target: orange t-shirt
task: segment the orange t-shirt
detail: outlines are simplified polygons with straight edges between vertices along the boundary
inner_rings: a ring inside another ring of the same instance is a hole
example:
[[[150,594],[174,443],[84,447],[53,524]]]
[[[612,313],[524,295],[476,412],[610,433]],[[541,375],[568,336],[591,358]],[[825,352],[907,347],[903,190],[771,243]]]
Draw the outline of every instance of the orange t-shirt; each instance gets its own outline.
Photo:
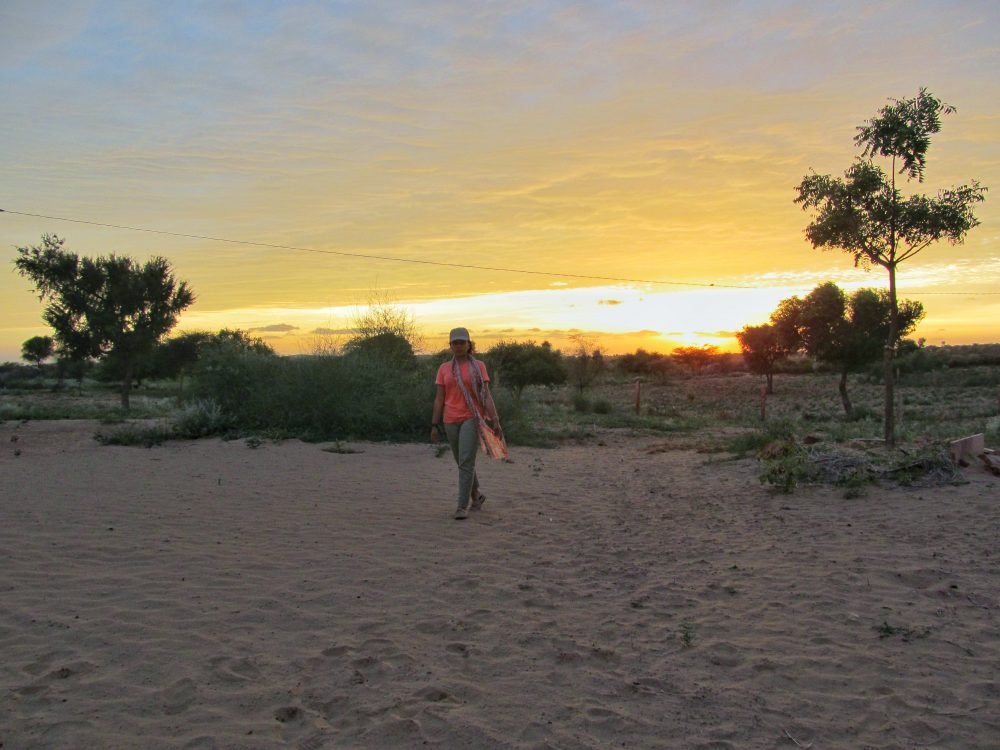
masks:
[[[443,363],[438,369],[435,384],[439,386],[444,386],[444,394],[445,398],[443,419],[445,423],[459,423],[475,417],[470,411],[460,388],[454,378],[451,359]],[[471,397],[482,413],[483,405],[479,403],[471,378],[469,367],[471,362],[468,360],[460,364],[461,377]],[[478,364],[484,381],[489,382],[489,376],[485,364],[479,360],[475,360]]]

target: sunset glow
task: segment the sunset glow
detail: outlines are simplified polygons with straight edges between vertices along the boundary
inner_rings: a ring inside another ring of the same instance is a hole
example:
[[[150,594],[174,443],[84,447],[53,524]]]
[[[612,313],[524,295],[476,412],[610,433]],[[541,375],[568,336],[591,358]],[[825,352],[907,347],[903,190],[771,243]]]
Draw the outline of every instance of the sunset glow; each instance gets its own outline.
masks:
[[[802,235],[810,216],[793,204],[794,187],[810,170],[841,175],[855,157],[854,129],[891,97],[914,96],[921,85],[957,108],[931,146],[925,184],[903,187],[929,193],[974,179],[1000,190],[1000,50],[994,41],[1000,13],[995,3],[633,3],[271,3],[241,10],[227,4],[11,0],[0,7],[0,171],[0,229],[8,271],[0,275],[0,361],[19,359],[21,341],[48,333],[29,283],[11,270],[15,247],[39,243],[42,233],[56,233],[78,254],[165,255],[199,297],[180,322],[179,330],[237,327],[254,331],[288,355],[348,336],[352,315],[377,291],[413,313],[428,351],[440,349],[452,325],[467,325],[484,346],[500,338],[547,340],[563,348],[575,333],[592,338],[610,353],[708,343],[733,351],[735,330],[765,321],[779,300],[831,279],[846,289],[887,284],[884,271],[855,269],[847,254],[814,250]],[[899,269],[899,295],[922,301],[928,313],[915,334],[938,344],[1000,341],[1000,202],[990,193],[964,246],[935,245]],[[266,247],[23,216],[35,214],[270,245]]]

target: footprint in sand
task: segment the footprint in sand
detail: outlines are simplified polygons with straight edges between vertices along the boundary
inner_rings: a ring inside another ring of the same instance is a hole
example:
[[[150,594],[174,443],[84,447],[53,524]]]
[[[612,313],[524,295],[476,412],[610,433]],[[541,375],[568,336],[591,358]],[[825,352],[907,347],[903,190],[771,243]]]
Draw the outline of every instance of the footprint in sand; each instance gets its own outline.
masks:
[[[162,693],[164,713],[168,715],[175,715],[187,710],[193,704],[197,697],[197,691],[194,682],[188,678],[184,678],[174,683]]]
[[[745,658],[743,652],[738,648],[732,644],[727,642],[721,642],[710,645],[705,649],[709,662],[715,665],[728,668],[736,667],[743,663]]]
[[[435,703],[450,700],[454,700],[447,691],[437,687],[428,687],[421,690],[417,691],[416,696],[422,700]]]
[[[261,672],[250,658],[233,659],[229,657],[216,657],[210,661],[213,677],[225,683],[235,684],[258,680]]]

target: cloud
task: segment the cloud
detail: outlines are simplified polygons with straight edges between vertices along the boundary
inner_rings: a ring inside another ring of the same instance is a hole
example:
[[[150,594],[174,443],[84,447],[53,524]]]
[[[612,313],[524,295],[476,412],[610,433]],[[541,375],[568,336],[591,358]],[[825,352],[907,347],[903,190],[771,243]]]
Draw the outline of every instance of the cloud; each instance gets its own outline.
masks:
[[[46,3],[40,3],[35,0],[5,0],[0,12],[0,63],[18,63],[44,54],[49,50],[72,39],[84,29],[93,4],[90,0],[68,0],[60,2],[57,9]]]
[[[313,329],[310,333],[316,335],[326,336],[335,335],[346,335],[356,333],[355,329],[346,328],[334,329],[321,327]]]
[[[249,331],[254,332],[286,333],[300,329],[296,326],[285,324],[272,324],[272,325],[250,328]]]

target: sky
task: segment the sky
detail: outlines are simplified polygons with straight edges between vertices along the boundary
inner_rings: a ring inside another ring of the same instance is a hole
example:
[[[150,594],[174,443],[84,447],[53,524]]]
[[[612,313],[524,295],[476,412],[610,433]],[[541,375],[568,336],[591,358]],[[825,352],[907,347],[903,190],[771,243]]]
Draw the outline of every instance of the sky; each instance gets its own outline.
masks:
[[[892,98],[914,97],[922,85],[956,109],[932,142],[924,184],[905,184],[904,191],[930,193],[976,180],[992,188],[964,245],[933,245],[898,269],[899,295],[922,302],[928,314],[915,333],[933,344],[1000,342],[1000,5],[994,2],[562,1],[557,0],[301,2],[2,0],[0,15],[0,262],[0,361],[19,359],[22,341],[48,332],[30,282],[14,272],[15,251],[56,233],[79,255],[164,256],[198,296],[175,330],[250,329],[287,355],[340,344],[370,300],[389,300],[414,319],[428,351],[445,347],[449,328],[464,324],[483,349],[500,338],[551,342],[565,349],[579,335],[614,353],[710,343],[732,351],[740,327],[765,322],[779,301],[831,279],[846,289],[887,286],[885,270],[856,270],[848,254],[813,249],[803,234],[811,215],[793,203],[796,185],[811,172],[841,176],[857,155],[854,130]]]

